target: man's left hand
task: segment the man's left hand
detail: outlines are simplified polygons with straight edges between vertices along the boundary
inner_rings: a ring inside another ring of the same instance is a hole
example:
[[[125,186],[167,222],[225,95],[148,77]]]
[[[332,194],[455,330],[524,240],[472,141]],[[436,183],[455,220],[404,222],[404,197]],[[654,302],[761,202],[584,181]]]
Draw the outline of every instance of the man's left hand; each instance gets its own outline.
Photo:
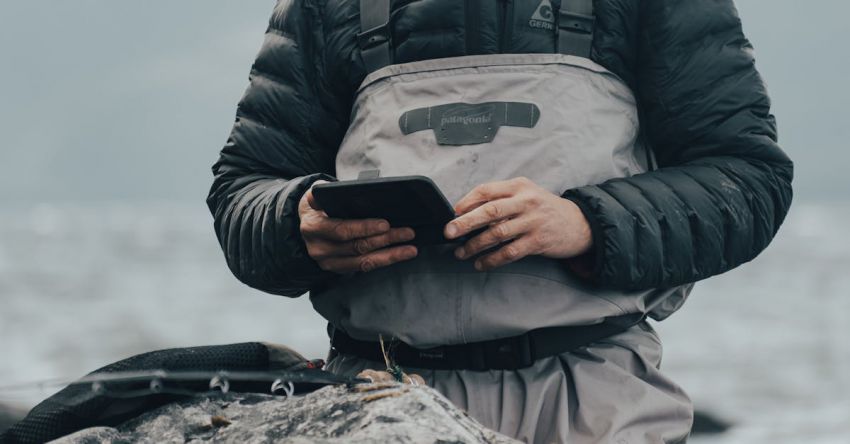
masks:
[[[570,258],[587,252],[592,246],[591,230],[588,222],[580,209],[576,204],[541,187],[524,177],[509,180],[487,183],[477,186],[454,206],[458,217],[445,226],[444,235],[449,239],[454,239],[483,227],[490,227],[455,250],[455,255],[460,259],[466,259],[500,244],[505,244],[496,250],[476,259],[475,268],[482,271],[492,269],[521,259],[530,255],[540,255],[551,258]]]

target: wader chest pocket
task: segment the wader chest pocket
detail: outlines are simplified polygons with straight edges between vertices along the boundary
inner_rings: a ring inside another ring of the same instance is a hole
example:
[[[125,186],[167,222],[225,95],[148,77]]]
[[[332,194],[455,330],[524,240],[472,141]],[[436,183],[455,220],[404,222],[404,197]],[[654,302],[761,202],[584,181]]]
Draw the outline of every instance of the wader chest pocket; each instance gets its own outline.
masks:
[[[399,119],[399,125],[402,133],[406,135],[423,130],[433,129],[438,145],[467,145],[491,142],[501,126],[509,126],[531,128],[535,126],[540,117],[540,111],[536,104],[520,102],[487,102],[478,104],[462,103],[453,103],[415,109],[404,113]]]

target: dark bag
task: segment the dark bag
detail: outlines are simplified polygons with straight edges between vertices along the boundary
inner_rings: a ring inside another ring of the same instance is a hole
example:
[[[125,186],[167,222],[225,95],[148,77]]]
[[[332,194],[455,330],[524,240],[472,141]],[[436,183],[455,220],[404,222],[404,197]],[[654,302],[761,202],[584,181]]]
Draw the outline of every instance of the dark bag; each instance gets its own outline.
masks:
[[[90,427],[105,426],[116,426],[143,413],[169,403],[210,391],[210,380],[201,378],[172,380],[163,377],[168,387],[178,390],[151,390],[159,382],[155,376],[109,380],[109,376],[130,372],[161,371],[164,376],[171,372],[207,372],[213,374],[220,372],[270,372],[270,376],[286,374],[299,376],[287,379],[295,382],[290,387],[294,393],[304,393],[329,384],[347,383],[351,381],[320,370],[321,364],[306,359],[296,352],[286,347],[256,342],[238,344],[171,349],[149,352],[111,364],[92,373],[81,381],[87,381],[102,376],[105,382],[74,383],[34,407],[24,419],[0,435],[0,443],[43,443]],[[266,380],[234,377],[226,382],[228,391],[241,392],[270,393],[270,383]]]

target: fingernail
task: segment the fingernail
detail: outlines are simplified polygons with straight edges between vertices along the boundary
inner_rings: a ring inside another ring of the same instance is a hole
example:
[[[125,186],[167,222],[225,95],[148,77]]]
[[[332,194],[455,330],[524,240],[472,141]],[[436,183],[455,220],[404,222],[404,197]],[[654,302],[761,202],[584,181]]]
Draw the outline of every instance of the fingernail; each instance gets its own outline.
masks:
[[[458,231],[457,227],[451,224],[449,224],[446,229],[446,236],[450,238],[451,238],[455,237]]]
[[[481,271],[482,271],[483,267],[483,263],[480,261],[475,261],[474,266],[476,270]]]
[[[413,240],[415,238],[416,234],[415,230],[411,229],[408,229],[405,234],[405,239],[409,241],[409,240]]]
[[[378,223],[378,230],[385,231],[389,230],[390,227],[388,222],[384,221],[382,221]]]
[[[455,256],[459,259],[463,259],[465,255],[465,249],[462,247],[460,247],[455,250]]]

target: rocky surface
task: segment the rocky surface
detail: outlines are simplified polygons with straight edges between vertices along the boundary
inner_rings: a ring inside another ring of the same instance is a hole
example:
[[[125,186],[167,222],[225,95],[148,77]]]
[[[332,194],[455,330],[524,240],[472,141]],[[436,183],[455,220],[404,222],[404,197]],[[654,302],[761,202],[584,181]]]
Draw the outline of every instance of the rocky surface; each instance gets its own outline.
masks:
[[[254,394],[229,394],[201,397],[181,403],[168,405],[145,414],[116,428],[90,428],[53,442],[62,444],[98,442],[112,443],[129,442],[174,443],[205,441],[251,443],[277,442],[294,444],[309,443],[422,443],[445,444],[476,443],[506,444],[518,442],[483,427],[454,406],[440,394],[428,387],[382,383],[349,387],[327,387],[301,397],[286,398]]]

